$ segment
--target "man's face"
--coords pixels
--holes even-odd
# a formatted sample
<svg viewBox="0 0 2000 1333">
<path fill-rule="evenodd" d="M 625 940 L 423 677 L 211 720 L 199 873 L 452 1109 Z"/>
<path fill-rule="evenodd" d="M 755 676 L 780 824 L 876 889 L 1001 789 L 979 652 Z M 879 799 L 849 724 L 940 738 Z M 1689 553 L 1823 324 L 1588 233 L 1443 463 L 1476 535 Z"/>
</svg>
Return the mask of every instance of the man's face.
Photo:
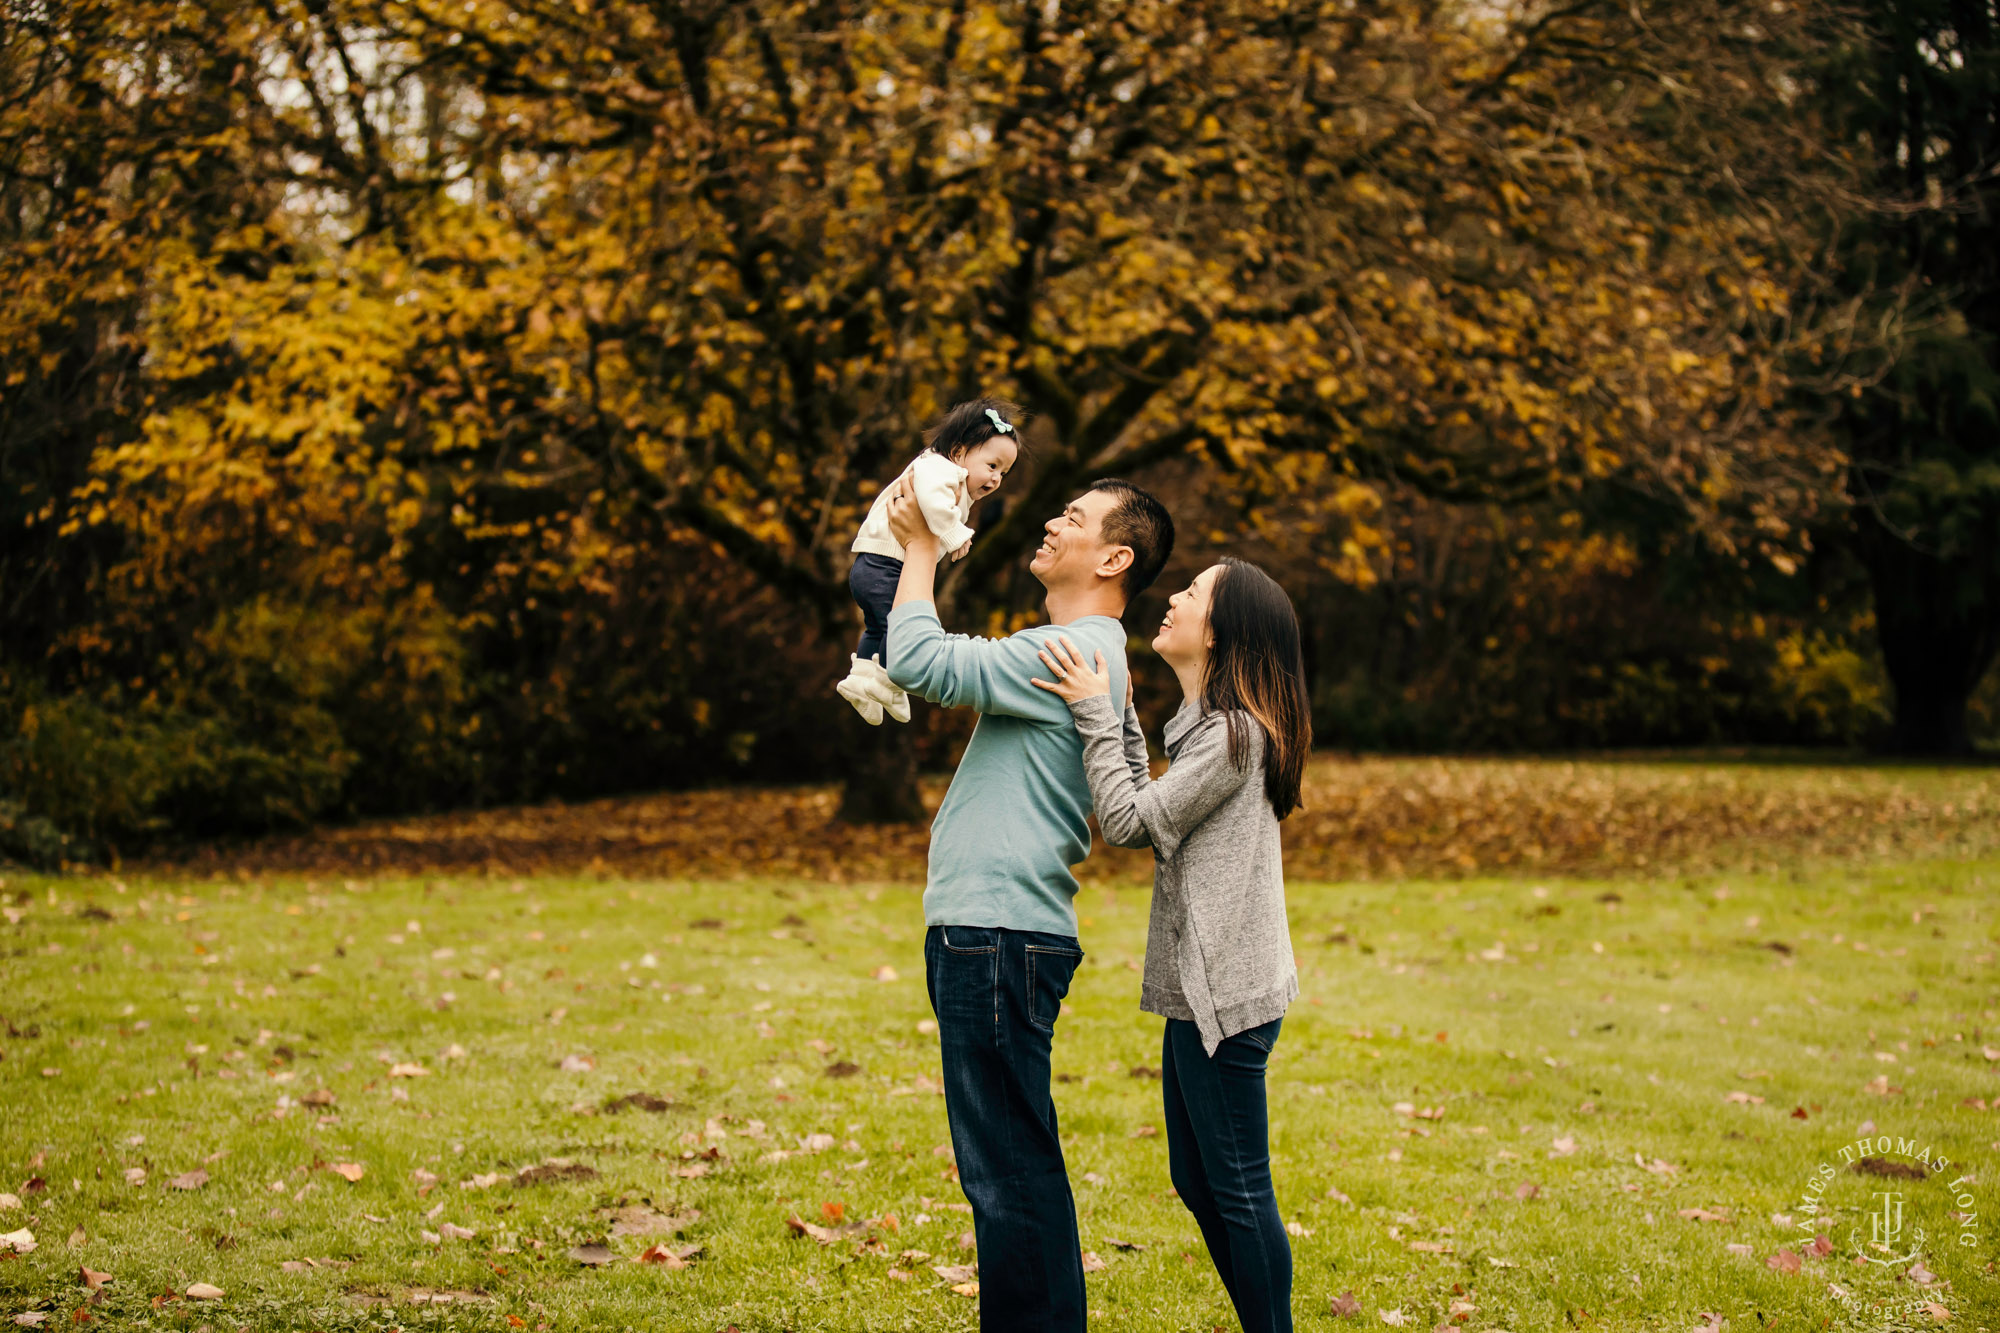
<svg viewBox="0 0 2000 1333">
<path fill-rule="evenodd" d="M 1102 519 L 1116 506 L 1116 497 L 1108 491 L 1092 490 L 1071 501 L 1062 513 L 1045 523 L 1045 539 L 1032 558 L 1029 570 L 1048 588 L 1085 586 L 1093 579 L 1113 552 L 1124 548 L 1107 544 L 1102 537 Z"/>
</svg>

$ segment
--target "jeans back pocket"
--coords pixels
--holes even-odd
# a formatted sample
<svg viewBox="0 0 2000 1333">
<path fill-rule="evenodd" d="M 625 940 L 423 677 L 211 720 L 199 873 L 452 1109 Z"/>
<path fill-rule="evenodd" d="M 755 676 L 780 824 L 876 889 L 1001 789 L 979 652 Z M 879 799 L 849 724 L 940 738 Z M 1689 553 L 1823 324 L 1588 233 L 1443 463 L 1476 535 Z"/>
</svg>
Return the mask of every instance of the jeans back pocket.
<svg viewBox="0 0 2000 1333">
<path fill-rule="evenodd" d="M 1065 950 L 1036 945 L 1026 947 L 1028 1005 L 1031 1024 L 1044 1032 L 1051 1033 L 1076 970 L 1083 956 L 1081 950 Z"/>
</svg>

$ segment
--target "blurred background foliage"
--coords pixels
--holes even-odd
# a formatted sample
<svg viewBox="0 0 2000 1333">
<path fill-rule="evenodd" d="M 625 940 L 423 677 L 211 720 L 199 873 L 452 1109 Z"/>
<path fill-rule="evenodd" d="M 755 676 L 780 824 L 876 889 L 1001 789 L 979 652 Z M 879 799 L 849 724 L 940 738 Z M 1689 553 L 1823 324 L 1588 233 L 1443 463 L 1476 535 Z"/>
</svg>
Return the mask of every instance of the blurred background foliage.
<svg viewBox="0 0 2000 1333">
<path fill-rule="evenodd" d="M 846 776 L 845 818 L 916 818 L 915 766 L 947 763 L 970 721 L 925 710 L 910 728 L 868 731 L 830 691 L 858 625 L 844 585 L 852 529 L 934 411 L 985 390 L 1032 405 L 1031 457 L 975 521 L 981 537 L 940 593 L 948 624 L 983 631 L 1032 623 L 1039 597 L 1022 564 L 1043 519 L 1094 475 L 1127 474 L 1161 491 L 1182 522 L 1175 565 L 1129 618 L 1141 652 L 1165 591 L 1224 549 L 1268 562 L 1304 615 L 1320 744 L 1400 750 L 1797 743 L 1964 755 L 1998 730 L 1990 664 L 2000 644 L 2000 460 L 1995 419 L 1996 38 L 1988 11 L 1940 3 L 1454 5 L 1396 0 L 976 4 L 429 0 L 25 0 L 8 8 L 0 65 L 0 851 L 41 860 L 334 819 L 722 781 Z"/>
</svg>

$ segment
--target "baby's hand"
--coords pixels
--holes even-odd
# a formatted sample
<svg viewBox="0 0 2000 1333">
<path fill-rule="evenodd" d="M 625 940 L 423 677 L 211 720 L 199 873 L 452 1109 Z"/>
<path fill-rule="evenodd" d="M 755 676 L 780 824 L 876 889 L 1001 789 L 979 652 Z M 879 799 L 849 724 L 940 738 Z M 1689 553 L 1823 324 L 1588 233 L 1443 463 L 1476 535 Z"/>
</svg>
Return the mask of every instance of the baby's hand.
<svg viewBox="0 0 2000 1333">
<path fill-rule="evenodd" d="M 954 562 L 964 559 L 969 554 L 971 546 L 971 540 L 969 539 L 950 552 L 950 558 Z"/>
<path fill-rule="evenodd" d="M 1110 696 L 1110 679 L 1104 655 L 1101 651 L 1096 654 L 1096 668 L 1094 672 L 1084 664 L 1075 646 L 1066 636 L 1059 636 L 1059 641 L 1045 641 L 1044 649 L 1038 652 L 1038 657 L 1057 677 L 1056 684 L 1031 677 L 1031 684 L 1056 694 L 1070 704 L 1095 695 Z"/>
</svg>

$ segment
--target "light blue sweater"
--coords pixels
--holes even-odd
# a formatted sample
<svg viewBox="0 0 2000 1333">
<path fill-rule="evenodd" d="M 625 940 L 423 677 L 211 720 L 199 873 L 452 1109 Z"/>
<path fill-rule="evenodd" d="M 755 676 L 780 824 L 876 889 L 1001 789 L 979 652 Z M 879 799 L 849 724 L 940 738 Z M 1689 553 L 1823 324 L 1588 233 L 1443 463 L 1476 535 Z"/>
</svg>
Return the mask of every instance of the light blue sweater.
<svg viewBox="0 0 2000 1333">
<path fill-rule="evenodd" d="M 1124 627 L 1110 616 L 1087 616 L 1067 625 L 1034 627 L 1000 640 L 945 634 L 932 603 L 912 601 L 893 608 L 889 618 L 885 669 L 898 686 L 944 707 L 973 707 L 981 716 L 932 827 L 924 910 L 926 925 L 979 926 L 1078 935 L 1073 903 L 1077 883 L 1069 868 L 1088 857 L 1092 800 L 1082 761 L 1083 741 L 1062 698 L 1030 684 L 1031 677 L 1053 678 L 1036 655 L 1045 641 L 1067 633 L 1085 662 L 1104 652 L 1114 698 L 1124 696 L 1126 672 Z"/>
</svg>

